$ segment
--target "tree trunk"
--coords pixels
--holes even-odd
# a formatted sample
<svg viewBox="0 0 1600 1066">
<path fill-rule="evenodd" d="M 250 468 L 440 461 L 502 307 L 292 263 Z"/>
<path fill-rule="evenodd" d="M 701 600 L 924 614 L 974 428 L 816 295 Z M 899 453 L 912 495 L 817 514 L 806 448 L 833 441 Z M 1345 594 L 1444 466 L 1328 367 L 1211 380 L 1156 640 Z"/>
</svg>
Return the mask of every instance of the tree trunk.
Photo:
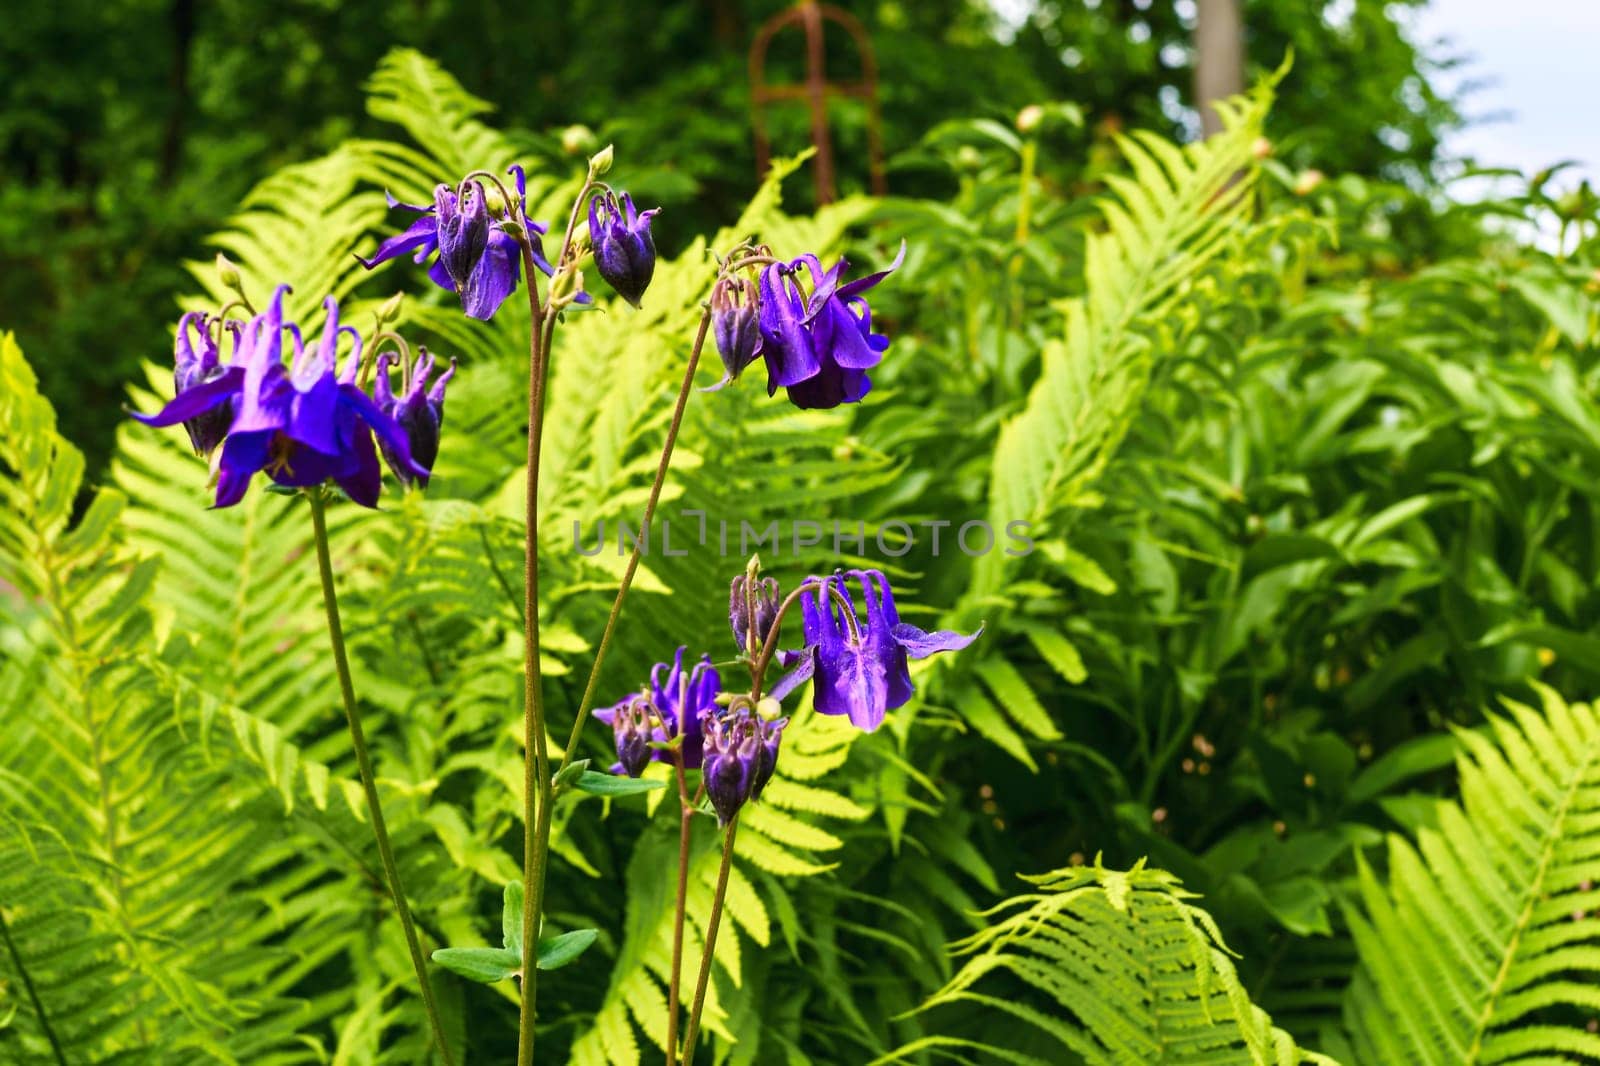
<svg viewBox="0 0 1600 1066">
<path fill-rule="evenodd" d="M 1244 44 L 1240 0 L 1198 0 L 1196 25 L 1194 32 L 1195 66 L 1195 104 L 1200 114 L 1203 132 L 1208 136 L 1222 129 L 1220 118 L 1212 105 L 1213 101 L 1240 93 L 1244 86 Z"/>
</svg>

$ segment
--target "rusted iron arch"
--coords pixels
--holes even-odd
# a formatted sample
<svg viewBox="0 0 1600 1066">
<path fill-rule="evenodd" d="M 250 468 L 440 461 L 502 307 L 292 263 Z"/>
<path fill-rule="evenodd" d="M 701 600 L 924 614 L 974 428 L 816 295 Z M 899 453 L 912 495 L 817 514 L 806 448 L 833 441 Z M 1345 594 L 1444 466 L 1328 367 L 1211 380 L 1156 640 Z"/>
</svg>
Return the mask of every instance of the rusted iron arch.
<svg viewBox="0 0 1600 1066">
<path fill-rule="evenodd" d="M 752 91 L 753 120 L 758 177 L 765 175 L 770 163 L 770 145 L 766 130 L 766 104 L 782 101 L 806 101 L 811 117 L 811 138 L 816 151 L 814 170 L 818 204 L 830 203 L 837 198 L 832 147 L 827 120 L 829 95 L 864 98 L 868 108 L 869 175 L 873 193 L 881 197 L 886 191 L 881 134 L 881 118 L 877 93 L 878 73 L 874 50 L 864 26 L 851 14 L 835 6 L 811 0 L 806 0 L 766 21 L 756 33 L 749 52 L 749 75 Z M 805 84 L 767 85 L 764 78 L 767 54 L 773 37 L 783 28 L 797 24 L 805 31 L 807 49 L 807 76 Z M 824 22 L 832 22 L 842 27 L 855 43 L 862 68 L 859 82 L 828 83 L 825 64 Z"/>
</svg>

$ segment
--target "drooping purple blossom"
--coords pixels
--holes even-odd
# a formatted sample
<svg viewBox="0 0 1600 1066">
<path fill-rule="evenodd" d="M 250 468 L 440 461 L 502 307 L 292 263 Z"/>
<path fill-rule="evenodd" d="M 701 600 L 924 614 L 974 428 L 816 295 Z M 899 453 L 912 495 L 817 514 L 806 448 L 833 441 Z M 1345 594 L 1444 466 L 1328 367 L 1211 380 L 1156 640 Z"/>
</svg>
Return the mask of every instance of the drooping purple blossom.
<svg viewBox="0 0 1600 1066">
<path fill-rule="evenodd" d="M 419 215 L 405 231 L 382 242 L 371 258 L 357 257 L 367 269 L 407 252 L 414 252 L 414 262 L 421 264 L 436 252 L 440 253 L 427 274 L 440 287 L 459 294 L 467 316 L 487 321 L 515 289 L 521 277 L 521 255 L 517 240 L 490 218 L 482 185 L 469 183 L 464 204 L 450 185 L 437 185 L 432 204 L 405 204 L 386 194 L 390 207 L 412 211 Z M 549 277 L 554 271 L 543 256 L 541 239 L 547 228 L 526 218 L 526 175 L 521 165 L 508 169 L 514 180 L 519 202 L 507 208 L 511 221 L 525 229 L 532 243 L 534 264 Z"/>
<path fill-rule="evenodd" d="M 383 436 L 378 439 L 379 449 L 391 471 L 402 484 L 427 487 L 430 475 L 415 473 L 414 467 L 420 466 L 431 471 L 439 451 L 446 385 L 456 372 L 456 361 L 452 359 L 449 366 L 429 388 L 429 379 L 433 372 L 435 363 L 432 355 L 423 348 L 408 385 L 402 382 L 402 392 L 398 397 L 393 393 L 388 371 L 395 357 L 391 352 L 382 352 L 377 361 L 373 397 L 379 409 L 398 423 L 410 446 L 411 464 L 406 464 L 388 445 Z"/>
<path fill-rule="evenodd" d="M 752 578 L 749 574 L 742 573 L 732 580 L 730 588 L 730 624 L 736 644 L 741 651 L 747 650 L 751 636 L 752 621 L 754 626 L 754 641 L 758 649 L 764 645 L 776 618 L 779 605 L 779 584 L 775 578 Z"/>
<path fill-rule="evenodd" d="M 650 229 L 651 221 L 660 209 L 637 212 L 630 196 L 625 193 L 619 202 L 615 194 L 607 191 L 591 199 L 589 205 L 589 227 L 596 268 L 601 277 L 628 303 L 637 308 L 653 276 L 656 260 L 656 251 Z"/>
<path fill-rule="evenodd" d="M 650 741 L 666 745 L 682 735 L 679 751 L 686 769 L 701 768 L 703 757 L 702 714 L 715 709 L 717 696 L 721 690 L 719 675 L 707 654 L 688 671 L 684 671 L 683 660 L 686 648 L 680 646 L 671 665 L 659 663 L 652 668 L 648 690 L 643 698 L 647 699 L 651 724 Z M 616 717 L 627 712 L 641 695 L 631 694 L 613 706 L 594 710 L 594 717 L 616 729 Z M 673 756 L 659 748 L 652 748 L 650 756 L 651 761 L 672 762 Z M 627 772 L 624 764 L 620 762 L 612 767 L 612 773 Z"/>
<path fill-rule="evenodd" d="M 239 357 L 244 374 L 235 416 L 219 456 L 215 506 L 224 508 L 239 502 L 256 472 L 265 472 L 272 481 L 288 487 L 312 487 L 332 480 L 359 504 L 375 508 L 381 487 L 381 471 L 373 438 L 375 432 L 394 452 L 400 465 L 420 477 L 429 472 L 413 460 L 404 430 L 355 384 L 360 362 L 360 337 L 352 327 L 340 327 L 337 302 L 330 296 L 324 301 L 327 315 L 321 340 L 315 350 L 303 346 L 299 326 L 284 322 L 282 300 L 289 287 L 279 285 L 267 309 L 242 330 Z M 349 332 L 356 343 L 342 373 L 335 375 L 339 337 Z M 293 361 L 284 364 L 282 337 L 287 330 L 293 341 Z"/>
<path fill-rule="evenodd" d="M 721 387 L 737 379 L 744 369 L 761 354 L 762 340 L 759 324 L 759 296 L 756 283 L 747 277 L 723 277 L 716 282 L 711 295 L 712 330 L 717 348 L 725 368 L 724 378 L 713 389 Z"/>
<path fill-rule="evenodd" d="M 490 221 L 482 184 L 471 181 L 458 201 L 456 193 L 441 185 L 435 189 L 435 212 L 439 250 L 439 262 L 457 288 L 465 294 L 487 249 L 490 231 Z"/>
<path fill-rule="evenodd" d="M 816 256 L 808 253 L 786 263 L 770 264 L 763 269 L 759 282 L 761 353 L 767 364 L 769 396 L 783 386 L 792 402 L 802 408 L 830 408 L 860 401 L 872 387 L 867 371 L 878 365 L 889 343 L 887 336 L 871 332 L 871 309 L 862 294 L 878 284 L 904 262 L 904 243 L 889 268 L 853 281 L 840 283 L 848 264 L 842 259 L 826 272 Z M 810 276 L 810 293 L 802 285 L 802 269 Z"/>
<path fill-rule="evenodd" d="M 888 711 L 906 704 L 913 692 L 907 657 L 921 659 L 939 652 L 965 649 L 981 632 L 965 635 L 950 631 L 925 632 L 900 620 L 886 575 L 877 570 L 853 570 L 810 580 L 818 584 L 801 595 L 805 649 L 785 654 L 784 665 L 795 667 L 772 688 L 771 697 L 781 699 L 807 680 L 814 680 L 814 705 L 817 713 L 848 716 L 854 725 L 869 732 L 879 728 Z M 861 590 L 866 615 L 862 619 L 850 594 L 848 579 L 853 579 Z M 840 592 L 848 607 L 834 601 L 827 588 Z"/>
<path fill-rule="evenodd" d="M 211 334 L 213 317 L 192 311 L 180 317 L 175 346 L 174 399 L 153 416 L 132 412 L 132 417 L 148 425 L 162 427 L 183 423 L 197 455 L 208 456 L 222 441 L 233 419 L 235 402 L 244 380 L 244 371 L 239 361 L 240 323 L 227 321 L 224 327 L 233 337 L 233 353 L 228 365 L 220 365 L 218 344 Z M 198 352 L 192 336 L 197 325 L 199 336 Z"/>
<path fill-rule="evenodd" d="M 611 719 L 618 761 L 613 768 L 613 772 L 619 772 L 631 777 L 639 777 L 653 753 L 649 746 L 652 736 L 650 702 L 645 696 L 634 694 L 606 711 Z"/>
<path fill-rule="evenodd" d="M 747 801 L 759 798 L 775 768 L 782 731 L 788 720 L 766 721 L 746 707 L 720 713 L 707 711 L 700 726 L 705 739 L 704 778 L 706 792 L 721 825 L 727 825 Z"/>
</svg>

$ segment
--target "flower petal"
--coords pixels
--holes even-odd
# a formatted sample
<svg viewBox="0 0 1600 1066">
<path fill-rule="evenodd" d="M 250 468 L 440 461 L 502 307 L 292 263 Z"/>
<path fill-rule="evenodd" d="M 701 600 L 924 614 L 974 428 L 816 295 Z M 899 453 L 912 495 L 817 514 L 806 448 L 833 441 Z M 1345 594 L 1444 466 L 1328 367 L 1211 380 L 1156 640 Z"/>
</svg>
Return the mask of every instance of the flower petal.
<svg viewBox="0 0 1600 1066">
<path fill-rule="evenodd" d="M 417 477 L 428 478 L 432 472 L 417 463 L 412 456 L 409 441 L 403 429 L 396 420 L 382 412 L 371 398 L 356 385 L 339 386 L 340 403 L 346 405 L 382 440 L 385 447 L 391 451 L 397 464 L 411 470 Z"/>
<path fill-rule="evenodd" d="M 148 415 L 137 412 L 129 412 L 131 417 L 149 426 L 166 427 L 188 421 L 228 400 L 240 389 L 244 376 L 243 369 L 228 366 L 216 379 L 193 386 L 170 401 L 158 412 Z"/>
<path fill-rule="evenodd" d="M 352 468 L 348 474 L 334 477 L 335 481 L 353 501 L 362 506 L 376 508 L 381 490 L 381 471 L 371 432 L 364 426 L 359 426 L 347 452 Z"/>
<path fill-rule="evenodd" d="M 372 269 L 383 262 L 425 245 L 437 245 L 437 220 L 431 213 L 418 218 L 404 231 L 382 242 L 370 258 L 355 256 L 366 269 Z M 397 205 L 409 207 L 414 205 Z"/>
<path fill-rule="evenodd" d="M 888 268 L 856 280 L 846 283 L 838 287 L 836 295 L 843 300 L 847 299 L 876 285 L 902 265 L 906 254 L 906 242 L 902 240 L 897 256 Z"/>
<path fill-rule="evenodd" d="M 793 653 L 787 652 L 782 654 L 801 656 L 795 669 L 781 677 L 772 687 L 768 694 L 772 699 L 781 701 L 807 681 L 812 679 L 815 669 L 815 648 L 808 648 L 801 652 Z"/>
<path fill-rule="evenodd" d="M 519 248 L 515 239 L 497 229 L 491 233 L 485 251 L 478 260 L 461 292 L 462 306 L 467 316 L 481 320 L 489 320 L 508 296 L 516 289 L 520 275 L 520 259 Z"/>
<path fill-rule="evenodd" d="M 940 652 L 961 650 L 972 644 L 983 631 L 981 624 L 977 631 L 966 635 L 951 631 L 941 631 L 927 632 L 906 623 L 894 625 L 891 631 L 894 639 L 912 658 L 921 659 Z"/>
</svg>

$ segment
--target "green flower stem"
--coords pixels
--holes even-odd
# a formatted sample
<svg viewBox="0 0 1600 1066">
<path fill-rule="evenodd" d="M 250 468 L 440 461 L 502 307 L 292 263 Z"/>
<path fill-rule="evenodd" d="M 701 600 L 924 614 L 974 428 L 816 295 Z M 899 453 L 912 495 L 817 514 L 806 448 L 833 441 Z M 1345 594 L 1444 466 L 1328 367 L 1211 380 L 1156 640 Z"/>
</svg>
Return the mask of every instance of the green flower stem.
<svg viewBox="0 0 1600 1066">
<path fill-rule="evenodd" d="M 643 537 L 636 539 L 599 643 L 583 696 L 557 772 L 565 768 L 577 746 L 594 701 L 603 664 L 612 640 L 617 622 L 640 560 Z M 711 320 L 710 310 L 707 306 L 702 315 L 654 479 L 643 514 L 641 529 L 649 529 L 664 484 Z"/>
<path fill-rule="evenodd" d="M 537 987 L 537 947 L 551 804 L 539 652 L 540 645 L 538 599 L 538 489 L 548 363 L 548 348 L 531 247 L 525 236 L 520 243 L 531 315 L 528 399 L 528 428 L 523 618 L 524 628 L 524 823 L 522 996 L 519 1017 L 518 1064 L 532 1066 L 534 1048 Z"/>
<path fill-rule="evenodd" d="M 686 912 L 687 879 L 694 807 L 687 790 L 681 751 L 675 759 L 676 775 L 680 800 L 680 834 L 675 904 L 672 959 L 669 986 L 669 998 L 667 1044 L 667 1066 L 675 1066 L 677 1055 L 678 1024 L 681 1000 L 681 973 Z"/>
<path fill-rule="evenodd" d="M 714 957 L 714 949 L 730 874 L 738 817 L 736 813 L 725 829 L 722 857 L 706 933 L 705 942 L 683 1048 L 683 1066 L 691 1066 L 695 1055 L 695 1044 Z"/>
<path fill-rule="evenodd" d="M 444 1035 L 422 952 L 400 879 L 379 798 L 370 757 L 359 717 L 341 624 L 327 533 L 324 499 L 320 488 L 308 492 L 329 634 L 344 708 L 374 834 L 385 872 L 389 890 L 402 924 L 412 962 L 432 1029 L 434 1043 L 447 1066 L 453 1066 L 453 1058 Z"/>
</svg>

